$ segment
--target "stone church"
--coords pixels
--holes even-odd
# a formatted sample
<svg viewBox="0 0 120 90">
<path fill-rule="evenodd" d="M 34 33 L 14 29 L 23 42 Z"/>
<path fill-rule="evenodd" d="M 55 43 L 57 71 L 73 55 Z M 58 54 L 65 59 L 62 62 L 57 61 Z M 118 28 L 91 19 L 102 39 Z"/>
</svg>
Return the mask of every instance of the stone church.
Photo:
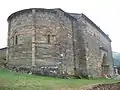
<svg viewBox="0 0 120 90">
<path fill-rule="evenodd" d="M 61 75 L 67 75 L 71 76 L 74 75 L 81 76 L 100 77 L 103 75 L 113 75 L 113 66 L 111 44 L 111 39 L 93 22 L 85 15 L 84 14 L 72 13 L 68 13 L 58 8 L 54 9 L 34 8 L 30 8 L 32 9 L 26 9 L 19 11 L 16 12 L 12 14 L 8 17 L 8 39 L 6 55 L 7 66 L 11 69 L 24 70 L 32 71 L 34 73 L 38 73 L 42 75 L 54 76 Z"/>
</svg>

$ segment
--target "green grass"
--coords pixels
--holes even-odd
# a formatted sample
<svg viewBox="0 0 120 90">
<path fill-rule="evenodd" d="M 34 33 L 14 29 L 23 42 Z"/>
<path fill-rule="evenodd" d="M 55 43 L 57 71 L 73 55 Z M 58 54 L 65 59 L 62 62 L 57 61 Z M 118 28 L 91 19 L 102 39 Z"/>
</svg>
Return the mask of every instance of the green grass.
<svg viewBox="0 0 120 90">
<path fill-rule="evenodd" d="M 84 79 L 63 79 L 59 78 L 47 77 L 32 75 L 18 73 L 14 73 L 9 71 L 6 69 L 0 69 L 0 90 L 80 90 L 77 88 L 81 88 L 79 87 L 90 84 L 106 83 L 116 83 L 117 81 L 110 79 L 102 79 L 104 78 L 100 79 L 101 78 L 97 79 L 90 80 Z"/>
</svg>

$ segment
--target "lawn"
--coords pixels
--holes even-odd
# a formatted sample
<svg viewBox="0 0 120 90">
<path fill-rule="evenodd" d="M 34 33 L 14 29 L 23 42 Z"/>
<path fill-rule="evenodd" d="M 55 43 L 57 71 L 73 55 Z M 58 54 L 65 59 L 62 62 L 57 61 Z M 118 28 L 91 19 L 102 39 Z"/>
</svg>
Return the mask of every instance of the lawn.
<svg viewBox="0 0 120 90">
<path fill-rule="evenodd" d="M 58 78 L 48 77 L 40 76 L 32 75 L 17 73 L 8 71 L 7 69 L 0 69 L 0 90 L 80 90 L 79 88 L 85 85 L 91 84 L 106 83 L 113 83 L 118 82 L 112 79 L 92 79 L 94 80 L 90 79 L 91 80 L 83 79 L 64 79 Z"/>
</svg>

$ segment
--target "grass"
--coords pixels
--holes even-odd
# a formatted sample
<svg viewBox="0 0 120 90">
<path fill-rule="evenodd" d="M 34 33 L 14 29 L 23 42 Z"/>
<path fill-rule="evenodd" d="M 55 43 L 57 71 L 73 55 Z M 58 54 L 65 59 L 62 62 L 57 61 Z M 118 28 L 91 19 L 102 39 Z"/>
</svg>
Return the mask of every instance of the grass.
<svg viewBox="0 0 120 90">
<path fill-rule="evenodd" d="M 91 84 L 106 83 L 114 83 L 118 82 L 112 79 L 102 79 L 104 78 L 100 79 L 101 78 L 97 79 L 90 80 L 84 79 L 63 79 L 59 78 L 47 77 L 32 75 L 17 73 L 11 72 L 6 69 L 0 69 L 0 90 L 80 90 L 79 88 L 85 85 Z"/>
</svg>

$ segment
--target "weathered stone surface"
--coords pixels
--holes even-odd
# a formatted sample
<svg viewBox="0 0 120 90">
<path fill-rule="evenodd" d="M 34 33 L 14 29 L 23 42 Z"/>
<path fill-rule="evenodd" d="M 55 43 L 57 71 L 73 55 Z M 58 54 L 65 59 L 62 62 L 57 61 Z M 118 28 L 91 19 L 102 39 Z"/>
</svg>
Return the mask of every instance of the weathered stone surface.
<svg viewBox="0 0 120 90">
<path fill-rule="evenodd" d="M 83 14 L 70 14 L 75 17 L 76 17 L 79 23 L 81 32 L 82 32 L 82 36 L 84 40 L 85 55 L 85 59 L 86 67 L 84 63 L 83 65 L 87 68 L 87 73 L 91 78 L 91 76 L 93 77 L 100 76 L 105 74 L 109 75 L 113 75 L 113 69 L 112 54 L 111 45 L 111 41 L 107 35 L 97 26 L 88 18 Z M 105 55 L 108 58 L 104 59 Z M 106 66 L 106 67 L 102 65 L 103 64 L 107 65 Z M 108 70 L 103 70 L 106 69 Z"/>
<path fill-rule="evenodd" d="M 103 74 L 112 74 L 112 58 L 111 45 L 111 41 L 107 35 L 103 32 L 83 14 L 71 14 L 67 13 L 60 9 L 42 9 L 34 8 L 32 9 L 28 9 L 20 11 L 17 12 L 9 16 L 8 21 L 9 25 L 8 32 L 8 43 L 7 56 L 8 66 L 21 67 L 30 67 L 33 73 L 39 73 L 43 75 L 79 75 L 96 77 L 94 76 L 100 76 Z M 104 67 L 105 70 L 102 70 L 103 66 L 107 66 L 107 68 Z M 105 57 L 105 59 L 102 58 Z"/>
<path fill-rule="evenodd" d="M 0 51 L 0 66 L 6 64 L 6 51 L 7 47 L 3 48 L 1 48 Z"/>
</svg>

